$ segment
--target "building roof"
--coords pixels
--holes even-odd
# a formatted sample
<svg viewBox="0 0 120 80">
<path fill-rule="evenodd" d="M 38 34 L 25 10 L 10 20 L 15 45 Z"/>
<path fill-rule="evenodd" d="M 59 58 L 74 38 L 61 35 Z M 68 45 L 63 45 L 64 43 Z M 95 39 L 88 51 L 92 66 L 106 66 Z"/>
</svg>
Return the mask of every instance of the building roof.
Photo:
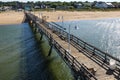
<svg viewBox="0 0 120 80">
<path fill-rule="evenodd" d="M 114 5 L 111 3 L 105 3 L 108 5 Z"/>
</svg>

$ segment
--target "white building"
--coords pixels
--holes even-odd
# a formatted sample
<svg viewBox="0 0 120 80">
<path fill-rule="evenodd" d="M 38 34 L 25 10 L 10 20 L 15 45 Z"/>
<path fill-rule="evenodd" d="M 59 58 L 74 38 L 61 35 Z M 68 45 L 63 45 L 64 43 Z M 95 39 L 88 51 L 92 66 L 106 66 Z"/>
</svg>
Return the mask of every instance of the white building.
<svg viewBox="0 0 120 80">
<path fill-rule="evenodd" d="M 40 9 L 40 6 L 35 6 L 34 8 L 36 9 Z"/>
<path fill-rule="evenodd" d="M 111 8 L 115 6 L 111 3 L 101 2 L 97 2 L 95 5 L 96 8 Z"/>
<path fill-rule="evenodd" d="M 111 8 L 116 7 L 111 3 L 106 3 L 108 7 L 109 8 Z"/>
</svg>

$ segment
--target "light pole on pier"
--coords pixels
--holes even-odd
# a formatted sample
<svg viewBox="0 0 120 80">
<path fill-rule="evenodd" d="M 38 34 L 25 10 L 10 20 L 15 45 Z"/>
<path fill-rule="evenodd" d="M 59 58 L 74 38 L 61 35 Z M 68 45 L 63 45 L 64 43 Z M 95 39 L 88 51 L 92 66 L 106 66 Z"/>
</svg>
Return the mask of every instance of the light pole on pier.
<svg viewBox="0 0 120 80">
<path fill-rule="evenodd" d="M 40 22 L 42 22 L 42 15 L 43 15 L 40 11 L 39 16 Z M 41 18 L 41 19 L 40 20 L 40 18 Z"/>
<path fill-rule="evenodd" d="M 70 42 L 70 24 L 68 30 L 69 30 L 68 33 L 68 51 L 71 55 L 71 51 Z"/>
<path fill-rule="evenodd" d="M 71 51 L 70 40 L 71 30 L 71 26 L 69 24 L 68 33 L 68 50 L 67 50 L 71 55 Z M 77 30 L 80 29 L 76 26 L 74 27 L 76 31 Z"/>
<path fill-rule="evenodd" d="M 39 19 L 41 17 L 42 19 L 42 13 L 40 11 L 39 15 Z"/>
<path fill-rule="evenodd" d="M 65 30 L 67 28 L 64 28 L 64 17 L 62 16 L 58 16 L 58 20 L 61 20 L 62 25 L 60 33 L 61 32 L 60 36 L 61 35 L 62 37 L 62 30 Z M 68 33 L 68 47 L 67 51 L 70 53 L 71 53 L 70 40 L 70 24 L 68 30 L 69 30 Z"/>
</svg>

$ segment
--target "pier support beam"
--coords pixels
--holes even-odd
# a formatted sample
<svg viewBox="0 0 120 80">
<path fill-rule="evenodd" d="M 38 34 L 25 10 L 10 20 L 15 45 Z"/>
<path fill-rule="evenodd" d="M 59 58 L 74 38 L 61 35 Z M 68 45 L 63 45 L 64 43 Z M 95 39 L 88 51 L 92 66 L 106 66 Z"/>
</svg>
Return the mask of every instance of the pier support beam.
<svg viewBox="0 0 120 80">
<path fill-rule="evenodd" d="M 50 56 L 52 52 L 53 44 L 50 46 L 50 49 L 48 55 L 49 56 Z"/>
<path fill-rule="evenodd" d="M 40 40 L 42 40 L 43 36 L 43 32 L 39 33 L 41 34 Z"/>
<path fill-rule="evenodd" d="M 35 28 L 34 32 L 37 33 L 39 33 L 39 29 L 37 23 L 34 23 L 34 28 Z"/>
<path fill-rule="evenodd" d="M 49 57 L 51 55 L 53 46 L 54 44 L 54 42 L 51 36 L 49 43 L 50 45 L 50 49 L 48 55 Z"/>
<path fill-rule="evenodd" d="M 34 33 L 37 33 L 38 31 L 38 29 L 36 23 L 33 23 Z"/>
<path fill-rule="evenodd" d="M 38 33 L 39 31 L 39 30 L 36 26 L 35 28 L 35 33 Z"/>
</svg>

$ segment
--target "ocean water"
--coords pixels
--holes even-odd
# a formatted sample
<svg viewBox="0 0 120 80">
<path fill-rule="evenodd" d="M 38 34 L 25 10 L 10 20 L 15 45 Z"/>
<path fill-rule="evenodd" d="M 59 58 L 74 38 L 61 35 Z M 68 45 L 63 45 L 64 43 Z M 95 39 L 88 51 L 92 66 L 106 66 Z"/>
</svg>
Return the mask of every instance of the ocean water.
<svg viewBox="0 0 120 80">
<path fill-rule="evenodd" d="M 37 43 L 33 33 L 31 29 L 27 23 L 22 23 L 24 24 L 12 25 L 0 25 L 0 80 L 72 80 L 74 79 L 71 72 L 65 63 L 61 59 L 55 50 L 53 50 L 53 52 L 51 56 L 50 57 L 44 56 L 46 55 L 43 55 L 48 53 L 49 46 L 46 39 L 45 38 L 42 42 L 41 40 L 41 49 L 38 44 L 39 43 Z"/>
<path fill-rule="evenodd" d="M 57 24 L 64 25 L 62 26 L 68 30 L 65 31 L 68 31 L 70 25 L 70 30 L 71 34 L 72 34 L 76 36 L 90 44 L 100 49 L 105 52 L 106 52 L 120 59 L 120 18 L 108 18 L 110 19 L 106 19 L 90 20 L 84 20 L 70 21 L 66 21 L 62 23 L 61 22 L 57 22 Z M 77 30 L 76 31 L 75 26 L 77 26 Z"/>
</svg>

